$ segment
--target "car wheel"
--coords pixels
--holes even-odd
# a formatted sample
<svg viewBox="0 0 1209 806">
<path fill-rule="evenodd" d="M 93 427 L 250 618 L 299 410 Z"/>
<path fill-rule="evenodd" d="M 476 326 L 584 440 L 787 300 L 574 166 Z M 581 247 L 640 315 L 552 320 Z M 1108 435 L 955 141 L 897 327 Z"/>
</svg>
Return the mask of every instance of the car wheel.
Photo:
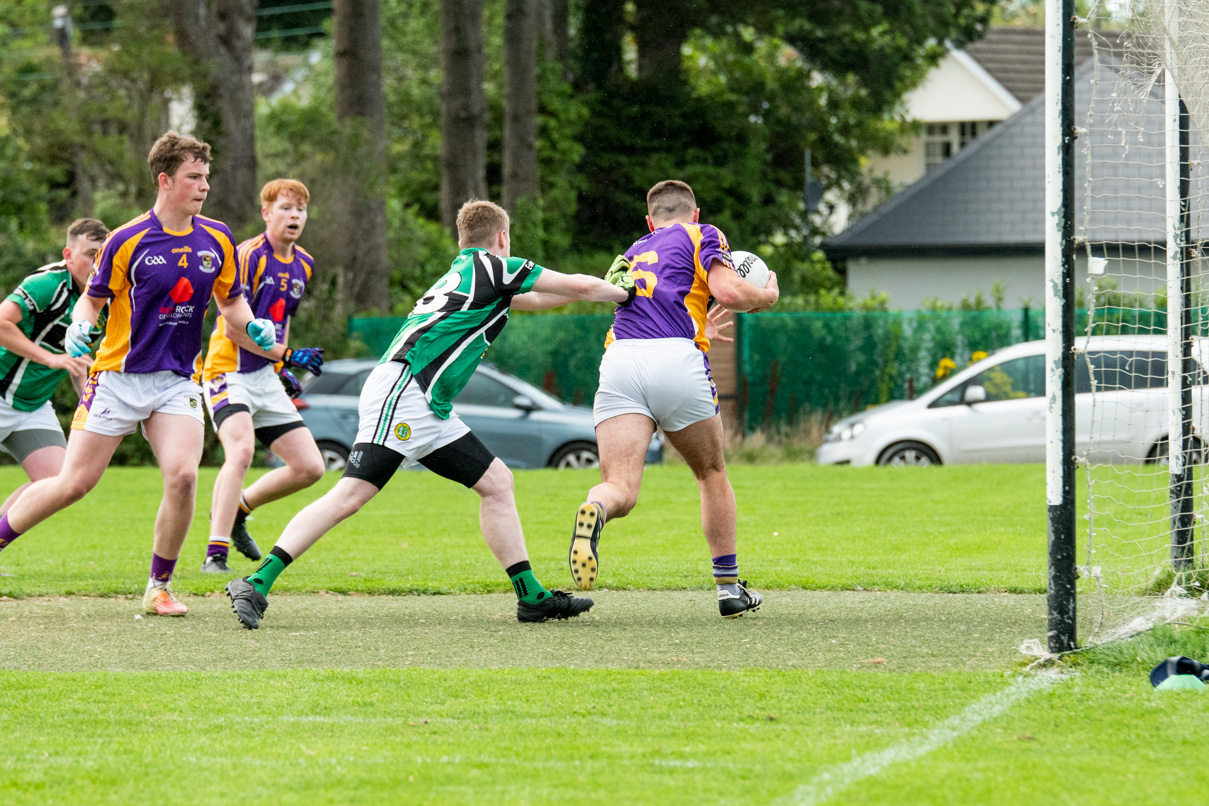
<svg viewBox="0 0 1209 806">
<path fill-rule="evenodd" d="M 342 471 L 345 467 L 349 454 L 349 449 L 338 443 L 324 440 L 316 442 L 324 462 L 325 470 L 330 471 Z"/>
<path fill-rule="evenodd" d="M 940 465 L 941 461 L 935 451 L 925 444 L 912 441 L 907 441 L 894 444 L 884 451 L 878 461 L 880 466 L 921 466 Z"/>
<path fill-rule="evenodd" d="M 589 442 L 573 442 L 562 447 L 556 451 L 550 461 L 549 466 L 558 469 L 589 468 L 599 467 L 599 454 L 597 445 Z"/>
<path fill-rule="evenodd" d="M 1145 460 L 1145 464 L 1169 465 L 1169 441 L 1165 435 L 1152 447 Z M 1209 463 L 1209 456 L 1203 443 L 1197 438 L 1193 436 L 1191 447 L 1191 464 L 1204 464 Z"/>
</svg>

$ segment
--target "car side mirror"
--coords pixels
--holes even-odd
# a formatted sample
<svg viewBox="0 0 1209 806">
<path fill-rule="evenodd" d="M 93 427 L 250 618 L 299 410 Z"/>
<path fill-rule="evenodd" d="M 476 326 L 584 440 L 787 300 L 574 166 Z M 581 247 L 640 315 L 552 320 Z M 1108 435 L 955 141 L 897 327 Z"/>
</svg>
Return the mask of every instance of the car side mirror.
<svg viewBox="0 0 1209 806">
<path fill-rule="evenodd" d="M 969 405 L 984 402 L 988 399 L 984 386 L 971 384 L 964 389 L 962 400 L 964 404 Z"/>
<path fill-rule="evenodd" d="M 531 412 L 539 409 L 540 407 L 529 397 L 525 395 L 516 395 L 512 401 L 512 405 L 517 408 L 527 412 Z"/>
</svg>

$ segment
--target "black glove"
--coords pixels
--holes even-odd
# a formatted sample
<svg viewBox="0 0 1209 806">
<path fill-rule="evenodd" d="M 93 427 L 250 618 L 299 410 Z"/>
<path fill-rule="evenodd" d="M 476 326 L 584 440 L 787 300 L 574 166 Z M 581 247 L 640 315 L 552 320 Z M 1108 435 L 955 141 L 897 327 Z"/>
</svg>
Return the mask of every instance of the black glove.
<svg viewBox="0 0 1209 806">
<path fill-rule="evenodd" d="M 302 348 L 296 349 L 287 348 L 282 360 L 286 367 L 302 369 L 307 371 L 316 376 L 321 375 L 324 361 L 324 348 Z"/>
<path fill-rule="evenodd" d="M 291 399 L 296 398 L 302 393 L 302 388 L 300 383 L 288 369 L 283 367 L 278 374 L 288 395 Z"/>
</svg>

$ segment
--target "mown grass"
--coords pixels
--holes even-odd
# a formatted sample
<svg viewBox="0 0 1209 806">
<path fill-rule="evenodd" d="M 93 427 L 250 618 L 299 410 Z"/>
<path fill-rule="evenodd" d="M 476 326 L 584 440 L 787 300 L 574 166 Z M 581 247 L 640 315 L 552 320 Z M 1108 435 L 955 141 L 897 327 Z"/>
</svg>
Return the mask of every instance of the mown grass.
<svg viewBox="0 0 1209 806">
<path fill-rule="evenodd" d="M 606 530 L 597 607 L 582 619 L 538 626 L 515 623 L 506 581 L 478 535 L 475 496 L 426 473 L 403 473 L 366 510 L 337 529 L 283 575 L 261 631 L 240 630 L 214 578 L 198 573 L 207 531 L 202 503 L 177 578 L 193 611 L 183 620 L 141 618 L 137 594 L 145 579 L 159 483 L 154 470 L 114 468 L 88 500 L 50 520 L 0 554 L 0 626 L 0 734 L 6 738 L 0 792 L 4 804 L 131 802 L 229 803 L 260 799 L 283 803 L 824 803 L 1135 803 L 1186 796 L 1209 785 L 1197 726 L 1209 719 L 1209 695 L 1153 691 L 1145 675 L 1158 660 L 1177 653 L 1209 660 L 1209 639 L 1198 629 L 1165 628 L 1068 659 L 1061 679 L 999 711 L 993 707 L 1025 664 L 1014 648 L 1024 637 L 1044 638 L 1045 513 L 1043 468 L 1013 466 L 913 469 L 820 468 L 804 464 L 736 468 L 742 573 L 769 596 L 762 611 L 726 622 L 715 614 L 695 489 L 685 467 L 649 467 L 639 510 Z M 549 584 L 567 584 L 564 557 L 571 513 L 595 478 L 591 471 L 517 473 L 518 500 L 535 568 Z M 252 527 L 266 549 L 290 516 L 335 481 L 327 478 L 317 489 L 259 511 Z M 0 470 L 0 484 L 18 484 L 17 471 Z M 213 471 L 203 471 L 201 496 L 207 499 Z M 363 594 L 459 594 L 389 598 Z"/>
<path fill-rule="evenodd" d="M 740 573 L 758 587 L 966 592 L 1039 592 L 1045 589 L 1045 520 L 1043 468 L 1032 466 L 913 468 L 825 468 L 802 464 L 734 468 L 731 473 L 739 504 Z M 338 527 L 281 577 L 282 592 L 447 593 L 508 591 L 508 583 L 478 535 L 477 495 L 424 471 L 399 474 L 364 510 Z M 0 554 L 0 569 L 15 576 L 0 578 L 0 595 L 111 595 L 140 591 L 150 558 L 152 530 L 160 493 L 159 477 L 153 468 L 112 468 L 89 498 L 33 529 Z M 697 489 L 685 466 L 647 467 L 638 507 L 631 515 L 608 526 L 601 544 L 602 586 L 612 589 L 710 589 L 710 557 L 701 532 Z M 542 471 L 516 473 L 517 500 L 535 572 L 551 586 L 569 586 L 565 557 L 574 511 L 598 476 L 595 471 Z M 178 569 L 177 584 L 186 593 L 220 589 L 220 582 L 199 572 L 208 535 L 206 516 L 214 470 L 203 468 L 196 517 Z M 266 552 L 292 515 L 336 482 L 332 474 L 313 489 L 259 509 L 249 527 Z M 17 486 L 20 470 L 0 468 L 0 489 Z M 234 566 L 246 574 L 253 565 L 233 555 Z"/>
</svg>

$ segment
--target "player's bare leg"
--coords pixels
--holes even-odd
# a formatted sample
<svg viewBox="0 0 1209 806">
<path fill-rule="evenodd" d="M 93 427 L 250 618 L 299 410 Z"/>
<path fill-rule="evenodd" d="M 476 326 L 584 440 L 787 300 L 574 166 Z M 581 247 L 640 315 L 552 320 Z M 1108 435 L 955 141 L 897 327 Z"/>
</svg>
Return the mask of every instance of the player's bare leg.
<svg viewBox="0 0 1209 806">
<path fill-rule="evenodd" d="M 61 472 L 54 476 L 30 484 L 2 519 L 14 532 L 23 533 L 52 515 L 81 499 L 93 489 L 103 474 L 122 437 L 103 435 L 76 429 L 70 434 Z"/>
<path fill-rule="evenodd" d="M 310 431 L 305 428 L 294 428 L 272 442 L 269 449 L 285 462 L 285 466 L 266 473 L 243 492 L 244 498 L 252 509 L 282 498 L 312 485 L 322 478 L 325 470 L 323 459 Z"/>
<path fill-rule="evenodd" d="M 514 494 L 514 482 L 512 474 L 500 459 L 495 458 L 484 474 L 472 489 L 481 496 L 480 507 L 480 528 L 485 541 L 501 566 L 507 568 L 519 562 L 527 561 L 528 557 Z"/>
<path fill-rule="evenodd" d="M 56 445 L 51 445 L 37 450 L 28 455 L 21 463 L 23 468 L 30 480 L 12 492 L 0 507 L 0 515 L 7 513 L 11 506 L 31 483 L 56 476 L 62 468 L 66 452 L 66 448 Z"/>
<path fill-rule="evenodd" d="M 598 543 L 605 520 L 623 517 L 636 505 L 644 469 L 646 453 L 655 430 L 654 421 L 645 415 L 632 413 L 619 415 L 603 421 L 596 427 L 602 482 L 590 489 L 585 502 L 577 510 L 568 560 L 573 579 L 580 590 L 590 590 L 594 587 L 599 569 Z"/>
<path fill-rule="evenodd" d="M 485 541 L 512 583 L 517 596 L 517 618 L 523 622 L 540 622 L 574 617 L 592 608 L 593 600 L 581 597 L 572 597 L 561 591 L 549 591 L 536 579 L 529 562 L 522 529 L 515 501 L 513 475 L 499 457 L 492 459 L 487 469 L 472 488 L 480 497 L 480 527 Z"/>
<path fill-rule="evenodd" d="M 156 519 L 151 573 L 144 599 L 144 608 L 147 613 L 170 616 L 184 616 L 188 609 L 172 594 L 169 584 L 192 520 L 195 507 L 198 469 L 203 449 L 204 425 L 191 416 L 156 412 L 145 421 L 143 427 L 160 467 L 164 491 Z"/>
<path fill-rule="evenodd" d="M 734 493 L 726 472 L 723 444 L 723 433 L 720 415 L 714 416 L 677 431 L 665 432 L 668 440 L 676 451 L 683 457 L 695 476 L 700 492 L 702 524 L 713 561 L 714 579 L 718 588 L 720 613 L 726 617 L 734 617 L 758 608 L 762 603 L 761 594 L 746 590 L 746 583 L 739 580 L 736 549 L 737 511 Z"/>
<path fill-rule="evenodd" d="M 218 435 L 224 451 L 224 461 L 215 480 L 212 492 L 210 515 L 210 538 L 208 543 L 206 560 L 202 567 L 202 571 L 213 573 L 230 573 L 226 563 L 231 541 L 232 530 L 240 503 L 240 498 L 243 482 L 254 457 L 255 441 L 251 415 L 247 412 L 239 411 L 225 417 L 218 429 Z M 259 559 L 259 548 L 243 545 L 241 551 L 255 559 Z"/>
<path fill-rule="evenodd" d="M 252 575 L 228 583 L 225 589 L 240 623 L 249 629 L 257 629 L 267 607 L 267 593 L 282 571 L 336 525 L 357 512 L 379 492 L 379 488 L 370 482 L 345 476 L 341 478 L 331 490 L 296 514 L 290 521 L 272 549 Z"/>
</svg>

